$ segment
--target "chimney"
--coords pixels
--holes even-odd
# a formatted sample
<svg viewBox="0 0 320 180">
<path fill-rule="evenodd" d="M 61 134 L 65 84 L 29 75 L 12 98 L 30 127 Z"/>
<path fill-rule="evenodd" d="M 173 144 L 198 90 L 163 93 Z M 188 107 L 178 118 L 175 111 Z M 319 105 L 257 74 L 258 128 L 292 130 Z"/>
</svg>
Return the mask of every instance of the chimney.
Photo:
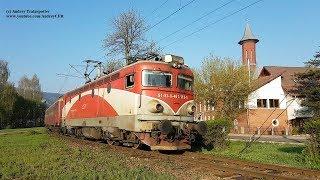
<svg viewBox="0 0 320 180">
<path fill-rule="evenodd" d="M 248 23 L 245 28 L 243 37 L 242 38 L 238 43 L 239 44 L 242 46 L 242 64 L 247 67 L 249 68 L 250 72 L 255 72 L 256 68 L 256 43 L 260 41 L 253 35 L 253 34 L 249 25 Z"/>
</svg>

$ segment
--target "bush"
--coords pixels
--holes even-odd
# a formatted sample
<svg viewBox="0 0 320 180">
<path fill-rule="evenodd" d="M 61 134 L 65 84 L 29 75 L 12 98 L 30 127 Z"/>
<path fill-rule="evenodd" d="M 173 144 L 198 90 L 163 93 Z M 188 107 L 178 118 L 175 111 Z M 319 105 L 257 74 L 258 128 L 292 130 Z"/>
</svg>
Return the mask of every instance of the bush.
<svg viewBox="0 0 320 180">
<path fill-rule="evenodd" d="M 227 144 L 227 136 L 230 131 L 231 124 L 230 123 L 227 119 L 214 119 L 216 120 L 212 120 L 206 121 L 207 127 L 207 132 L 204 137 L 206 145 L 209 147 L 216 148 L 224 148 Z"/>
<path fill-rule="evenodd" d="M 310 135 L 310 136 L 308 139 L 307 146 L 307 150 L 308 154 L 310 157 L 310 159 L 312 159 L 319 163 L 320 163 L 320 118 L 316 119 L 312 119 L 308 122 L 306 123 L 305 128 L 306 133 Z"/>
</svg>

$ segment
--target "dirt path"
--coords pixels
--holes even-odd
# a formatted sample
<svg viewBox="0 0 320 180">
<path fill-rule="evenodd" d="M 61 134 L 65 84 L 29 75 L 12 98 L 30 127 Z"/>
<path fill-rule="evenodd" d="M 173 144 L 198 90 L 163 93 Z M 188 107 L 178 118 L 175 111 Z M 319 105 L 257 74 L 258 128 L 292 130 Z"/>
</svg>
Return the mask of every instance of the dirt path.
<svg viewBox="0 0 320 180">
<path fill-rule="evenodd" d="M 149 168 L 157 172 L 168 173 L 173 175 L 179 179 L 262 179 L 300 179 L 298 180 L 307 179 L 320 179 L 320 172 L 312 170 L 294 168 L 275 165 L 269 165 L 249 162 L 218 157 L 195 152 L 173 153 L 161 153 L 157 151 L 137 150 L 125 147 L 117 146 L 110 146 L 104 143 L 78 139 L 71 137 L 62 136 L 69 142 L 71 146 L 86 146 L 94 149 L 103 147 L 108 151 L 126 156 L 124 160 L 129 167 L 144 166 Z"/>
</svg>

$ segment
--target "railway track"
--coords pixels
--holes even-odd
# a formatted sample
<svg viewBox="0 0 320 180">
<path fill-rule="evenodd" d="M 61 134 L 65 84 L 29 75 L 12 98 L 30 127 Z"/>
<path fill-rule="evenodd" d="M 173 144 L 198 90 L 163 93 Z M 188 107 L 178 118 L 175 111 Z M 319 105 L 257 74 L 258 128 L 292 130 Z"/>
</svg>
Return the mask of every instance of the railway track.
<svg viewBox="0 0 320 180">
<path fill-rule="evenodd" d="M 299 180 L 306 179 L 320 179 L 320 172 L 315 170 L 303 169 L 288 167 L 276 165 L 263 164 L 259 163 L 237 160 L 226 158 L 217 157 L 209 155 L 205 155 L 197 153 L 195 156 L 199 163 L 205 164 L 210 162 L 210 167 L 219 170 L 223 172 L 221 177 L 229 177 L 231 173 L 233 175 L 230 177 L 236 177 L 240 178 L 241 177 L 251 179 L 301 179 Z M 185 152 L 184 156 L 194 155 L 194 153 Z M 225 176 L 223 173 L 226 173 Z"/>
<path fill-rule="evenodd" d="M 64 138 L 80 146 L 93 146 L 97 147 L 102 146 L 108 146 L 108 150 L 118 153 L 124 154 L 127 157 L 133 158 L 133 160 L 138 162 L 130 162 L 150 167 L 150 168 L 175 175 L 178 179 L 196 179 L 194 178 L 203 179 L 283 179 L 302 180 L 306 179 L 315 180 L 320 179 L 320 171 L 275 165 L 244 161 L 227 158 L 217 157 L 212 155 L 208 155 L 197 152 L 193 152 L 187 151 L 183 153 L 161 153 L 157 151 L 137 150 L 125 147 L 117 146 L 110 146 L 105 143 L 79 139 L 71 137 L 61 136 Z"/>
</svg>

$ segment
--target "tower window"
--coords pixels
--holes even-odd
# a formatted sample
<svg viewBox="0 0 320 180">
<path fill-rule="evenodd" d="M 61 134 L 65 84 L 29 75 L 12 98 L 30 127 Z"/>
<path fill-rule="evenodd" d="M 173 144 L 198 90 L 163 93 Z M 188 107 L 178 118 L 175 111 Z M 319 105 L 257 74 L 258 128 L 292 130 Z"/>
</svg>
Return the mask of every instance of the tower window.
<svg viewBox="0 0 320 180">
<path fill-rule="evenodd" d="M 245 51 L 246 55 L 245 53 L 246 57 L 246 60 L 248 60 L 248 51 L 247 50 Z"/>
</svg>

